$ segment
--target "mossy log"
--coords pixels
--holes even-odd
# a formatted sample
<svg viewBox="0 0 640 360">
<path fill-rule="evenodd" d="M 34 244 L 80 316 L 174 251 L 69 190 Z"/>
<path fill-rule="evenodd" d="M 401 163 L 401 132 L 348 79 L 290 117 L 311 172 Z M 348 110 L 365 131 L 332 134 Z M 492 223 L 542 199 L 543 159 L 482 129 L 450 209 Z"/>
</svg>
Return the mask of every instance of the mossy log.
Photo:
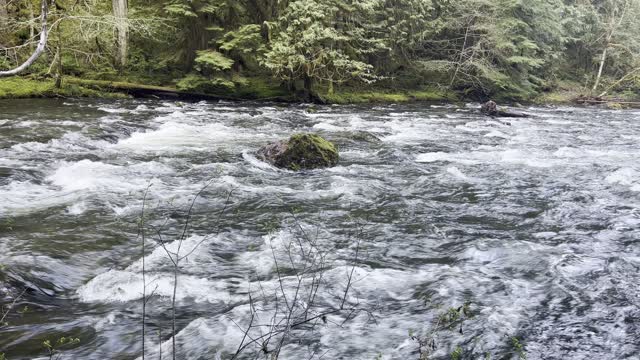
<svg viewBox="0 0 640 360">
<path fill-rule="evenodd" d="M 182 91 L 169 87 L 145 85 L 125 82 L 119 82 L 95 80 L 69 79 L 66 82 L 79 85 L 101 91 L 109 91 L 125 93 L 133 97 L 146 98 L 176 99 L 181 100 L 227 100 L 234 101 L 239 99 L 231 97 L 216 95 L 212 95 Z"/>
</svg>

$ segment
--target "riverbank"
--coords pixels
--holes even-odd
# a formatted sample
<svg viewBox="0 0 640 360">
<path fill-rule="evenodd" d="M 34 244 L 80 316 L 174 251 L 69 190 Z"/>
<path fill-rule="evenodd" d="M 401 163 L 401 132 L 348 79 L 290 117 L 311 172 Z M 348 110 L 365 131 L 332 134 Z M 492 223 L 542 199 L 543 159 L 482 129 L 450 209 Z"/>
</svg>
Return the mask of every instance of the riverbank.
<svg viewBox="0 0 640 360">
<path fill-rule="evenodd" d="M 0 79 L 0 99 L 74 97 L 105 98 L 128 98 L 135 97 L 162 98 L 197 101 L 202 100 L 219 100 L 240 101 L 249 100 L 287 102 L 298 102 L 302 101 L 295 93 L 282 87 L 274 81 L 264 78 L 246 78 L 239 82 L 234 83 L 234 87 L 228 90 L 199 92 L 183 90 L 176 86 L 167 85 L 163 86 L 142 84 L 137 82 L 84 79 L 72 77 L 65 77 L 60 88 L 55 88 L 55 80 L 51 78 L 19 77 Z M 388 88 L 370 88 L 366 89 L 343 87 L 330 94 L 325 92 L 317 97 L 316 101 L 329 104 L 405 103 L 418 102 L 443 102 L 452 103 L 475 99 L 471 99 L 458 92 L 432 88 L 412 89 Z M 640 94 L 629 92 L 613 93 L 595 100 L 585 100 L 584 92 L 578 84 L 562 83 L 554 90 L 542 93 L 528 103 L 540 105 L 549 104 L 555 105 L 578 104 L 601 105 L 612 109 L 635 108 L 640 107 Z M 513 103 L 517 100 L 502 97 L 504 103 Z"/>
<path fill-rule="evenodd" d="M 233 101 L 248 100 L 269 100 L 285 102 L 292 102 L 296 100 L 292 94 L 285 91 L 278 86 L 270 84 L 263 79 L 254 78 L 241 83 L 232 90 L 223 92 L 208 92 L 186 91 L 175 86 L 148 85 L 124 80 L 104 80 L 84 79 L 73 77 L 64 77 L 60 88 L 56 88 L 54 78 L 19 77 L 0 78 L 0 99 L 74 97 L 107 98 L 123 98 L 138 97 L 161 98 L 174 98 L 182 100 L 229 100 Z"/>
<path fill-rule="evenodd" d="M 118 92 L 104 91 L 89 88 L 89 87 L 65 81 L 61 88 L 56 88 L 54 79 L 45 79 L 37 80 L 32 78 L 20 77 L 9 77 L 11 78 L 0 79 L 0 99 L 38 98 L 73 97 L 110 98 L 127 98 L 126 94 Z"/>
<path fill-rule="evenodd" d="M 258 78 L 249 78 L 232 89 L 224 92 L 209 91 L 205 92 L 184 91 L 174 86 L 157 86 L 124 81 L 90 80 L 71 77 L 65 77 L 61 89 L 55 88 L 55 81 L 51 79 L 37 79 L 25 77 L 12 77 L 5 79 L 0 79 L 0 99 L 30 98 L 77 97 L 109 98 L 144 97 L 169 98 L 176 98 L 184 100 L 229 100 L 233 101 L 252 100 L 266 100 L 284 102 L 297 102 L 301 100 L 292 92 L 284 89 L 274 82 L 269 83 L 268 79 Z M 451 102 L 459 101 L 460 97 L 455 93 L 432 89 L 407 90 L 401 89 L 360 89 L 346 88 L 330 94 L 318 96 L 318 101 L 330 104 L 394 103 L 404 103 L 416 101 Z"/>
</svg>

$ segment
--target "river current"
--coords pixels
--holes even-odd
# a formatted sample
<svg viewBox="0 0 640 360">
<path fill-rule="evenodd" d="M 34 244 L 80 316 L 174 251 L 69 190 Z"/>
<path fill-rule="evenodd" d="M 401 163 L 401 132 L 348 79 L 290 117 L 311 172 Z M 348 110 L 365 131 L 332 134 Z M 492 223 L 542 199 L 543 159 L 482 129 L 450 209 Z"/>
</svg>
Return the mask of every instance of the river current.
<svg viewBox="0 0 640 360">
<path fill-rule="evenodd" d="M 0 283 L 0 301 L 6 307 L 19 297 L 0 330 L 0 351 L 10 359 L 49 358 L 42 341 L 56 342 L 63 335 L 80 341 L 60 348 L 60 359 L 135 359 L 141 357 L 142 258 L 140 224 L 147 226 L 145 249 L 147 296 L 145 351 L 148 359 L 170 358 L 173 269 L 153 229 L 161 229 L 168 251 L 175 251 L 186 220 L 190 222 L 185 234 L 176 292 L 177 359 L 229 359 L 236 353 L 253 312 L 249 295 L 291 293 L 300 275 L 286 269 L 287 247 L 300 229 L 313 234 L 325 258 L 316 312 L 334 307 L 348 285 L 347 303 L 363 311 L 333 313 L 303 327 L 292 329 L 281 350 L 280 359 L 419 359 L 420 339 L 432 338 L 428 359 L 486 359 L 563 359 L 640 359 L 640 111 L 561 107 L 519 108 L 533 117 L 506 121 L 479 116 L 474 103 L 466 106 L 420 104 L 367 106 L 323 106 L 235 103 L 188 103 L 148 100 L 95 101 L 97 100 L 0 100 L 0 262 L 5 284 Z M 274 168 L 252 155 L 261 145 L 300 132 L 315 132 L 337 143 L 341 153 L 338 167 L 297 173 Z M 466 306 L 468 310 L 454 328 L 434 330 L 443 313 Z M 268 358 L 256 341 L 239 358 Z M 274 310 L 266 296 L 259 303 L 266 324 Z M 247 337 L 255 338 L 265 329 L 257 329 Z"/>
</svg>

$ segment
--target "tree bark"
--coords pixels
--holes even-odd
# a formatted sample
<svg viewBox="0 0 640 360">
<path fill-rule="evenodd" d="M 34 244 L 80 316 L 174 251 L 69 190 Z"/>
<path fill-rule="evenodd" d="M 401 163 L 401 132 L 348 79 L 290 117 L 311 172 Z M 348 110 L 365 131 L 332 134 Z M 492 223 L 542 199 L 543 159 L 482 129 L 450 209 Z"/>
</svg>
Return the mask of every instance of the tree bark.
<svg viewBox="0 0 640 360">
<path fill-rule="evenodd" d="M 31 23 L 29 27 L 29 38 L 32 39 L 35 37 L 35 27 L 33 23 Z M 34 10 L 32 2 L 29 2 L 29 10 L 30 18 L 33 19 L 35 18 Z M 29 48 L 33 51 L 34 48 L 33 45 L 32 43 Z"/>
<path fill-rule="evenodd" d="M 304 77 L 304 96 L 306 101 L 311 101 L 313 97 L 313 78 L 307 74 L 305 74 Z"/>
<path fill-rule="evenodd" d="M 607 56 L 608 48 L 608 43 L 607 46 L 603 51 L 602 56 L 600 61 L 599 70 L 597 74 L 596 80 L 594 85 L 592 91 L 596 91 L 599 85 L 602 75 Z"/>
<path fill-rule="evenodd" d="M 8 19 L 7 0 L 0 0 L 0 29 L 4 28 L 7 25 Z"/>
<path fill-rule="evenodd" d="M 128 39 L 129 35 L 128 20 L 128 0 L 112 0 L 113 13 L 116 23 L 116 50 L 115 63 L 120 70 L 124 69 L 127 63 L 128 51 Z"/>
<path fill-rule="evenodd" d="M 47 0 L 41 0 L 41 19 L 42 29 L 40 35 L 40 39 L 38 44 L 35 50 L 31 56 L 21 65 L 13 69 L 5 71 L 0 71 L 0 77 L 4 77 L 16 75 L 24 71 L 36 61 L 45 50 L 48 39 L 49 31 L 47 24 L 48 14 L 49 9 L 48 7 Z M 55 0 L 52 0 L 52 5 L 55 5 Z"/>
</svg>

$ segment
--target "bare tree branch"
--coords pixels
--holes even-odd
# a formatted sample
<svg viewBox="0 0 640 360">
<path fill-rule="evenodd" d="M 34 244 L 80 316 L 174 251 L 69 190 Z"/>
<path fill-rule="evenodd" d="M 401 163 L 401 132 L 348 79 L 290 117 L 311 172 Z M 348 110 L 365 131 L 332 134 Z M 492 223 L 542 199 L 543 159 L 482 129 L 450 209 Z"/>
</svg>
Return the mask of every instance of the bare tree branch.
<svg viewBox="0 0 640 360">
<path fill-rule="evenodd" d="M 49 31 L 47 24 L 49 8 L 46 0 L 41 0 L 41 19 L 42 29 L 40 35 L 40 39 L 36 48 L 32 55 L 21 65 L 13 69 L 5 71 L 0 71 L 0 77 L 4 77 L 16 75 L 24 71 L 34 63 L 41 55 L 45 51 L 48 39 Z M 55 5 L 55 0 L 52 0 L 52 5 Z"/>
</svg>

